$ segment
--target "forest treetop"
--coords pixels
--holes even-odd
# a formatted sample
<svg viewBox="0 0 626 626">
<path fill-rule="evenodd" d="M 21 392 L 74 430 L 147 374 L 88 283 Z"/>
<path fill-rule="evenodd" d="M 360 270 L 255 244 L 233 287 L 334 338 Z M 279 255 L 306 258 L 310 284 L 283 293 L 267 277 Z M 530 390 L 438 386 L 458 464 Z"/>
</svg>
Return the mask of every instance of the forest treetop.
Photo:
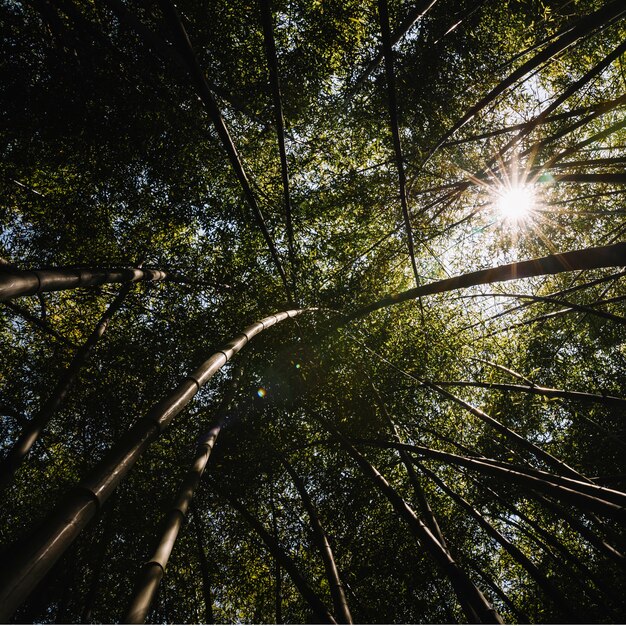
<svg viewBox="0 0 626 626">
<path fill-rule="evenodd" d="M 371 461 L 395 490 L 419 511 L 420 485 L 454 557 L 507 621 L 568 619 L 568 602 L 588 621 L 614 621 L 624 608 L 620 558 L 610 560 L 593 541 L 606 541 L 620 554 L 619 523 L 567 504 L 568 526 L 558 498 L 532 499 L 527 483 L 480 477 L 479 470 L 424 451 L 480 457 L 565 477 L 568 471 L 623 490 L 625 363 L 622 252 L 601 263 L 598 249 L 624 241 L 626 8 L 617 0 L 352 1 L 126 0 L 0 2 L 3 141 L 0 163 L 0 271 L 87 268 L 96 272 L 141 266 L 147 278 L 133 285 L 61 290 L 12 300 L 0 309 L 0 441 L 11 450 L 105 315 L 101 332 L 7 491 L 0 527 L 6 547 L 37 527 L 57 503 L 156 402 L 248 324 L 285 310 L 314 309 L 268 329 L 208 383 L 139 460 L 120 487 L 44 580 L 45 590 L 18 610 L 17 621 L 116 621 L 130 600 L 138 564 L 146 560 L 199 438 L 213 424 L 218 405 L 226 412 L 224 427 L 195 500 L 191 523 L 184 525 L 149 619 L 153 621 L 302 622 L 317 618 L 288 563 L 273 553 L 246 514 L 260 520 L 337 619 L 333 586 L 320 556 L 316 514 L 329 537 L 355 622 L 442 622 L 469 617 L 454 584 L 397 516 L 397 503 L 377 491 L 365 463 Z M 448 287 L 391 307 L 387 296 L 473 272 L 580 250 L 559 269 L 542 260 L 522 279 L 518 267 Z M 407 453 L 383 447 L 395 438 L 422 449 L 415 475 L 405 467 Z M 463 497 L 522 554 L 506 549 L 458 498 Z M 328 333 L 328 322 L 380 301 L 385 304 Z M 228 391 L 238 363 L 244 368 L 236 391 Z M 568 586 L 573 570 L 579 574 L 581 589 Z M 167 280 L 155 280 L 151 270 L 167 272 Z"/>
</svg>

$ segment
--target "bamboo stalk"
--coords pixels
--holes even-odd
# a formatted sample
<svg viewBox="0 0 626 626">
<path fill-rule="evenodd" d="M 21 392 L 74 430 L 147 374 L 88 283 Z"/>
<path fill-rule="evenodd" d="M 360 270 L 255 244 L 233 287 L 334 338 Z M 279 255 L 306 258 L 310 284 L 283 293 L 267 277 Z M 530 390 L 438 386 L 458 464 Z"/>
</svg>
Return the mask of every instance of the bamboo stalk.
<svg viewBox="0 0 626 626">
<path fill-rule="evenodd" d="M 205 75 L 200 66 L 186 30 L 174 5 L 170 0 L 159 0 L 160 5 L 176 40 L 180 53 L 184 60 L 190 77 L 199 96 L 207 110 L 228 157 L 235 174 L 240 184 L 247 202 L 269 249 L 272 260 L 278 272 L 290 302 L 292 299 L 286 275 L 276 248 L 241 161 L 240 157 L 209 86 Z"/>
<path fill-rule="evenodd" d="M 139 624 L 144 623 L 165 572 L 169 559 L 192 499 L 202 477 L 216 441 L 227 417 L 227 412 L 234 398 L 241 373 L 240 369 L 235 375 L 224 400 L 216 414 L 213 426 L 199 439 L 194 459 L 180 485 L 172 507 L 165 515 L 161 524 L 162 530 L 153 554 L 141 569 L 129 607 L 123 621 L 129 624 Z"/>
<path fill-rule="evenodd" d="M 57 331 L 44 320 L 33 315 L 27 310 L 9 301 L 5 301 L 4 306 L 40 330 L 56 339 L 62 343 L 67 347 L 74 348 L 78 347 L 73 342 Z"/>
<path fill-rule="evenodd" d="M 337 623 L 323 602 L 302 576 L 295 562 L 256 518 L 237 500 L 231 495 L 220 489 L 215 488 L 217 492 L 230 503 L 232 507 L 236 509 L 260 537 L 267 547 L 274 559 L 280 563 L 290 577 L 303 598 L 309 605 L 315 616 L 316 623 L 326 623 L 333 624 Z"/>
<path fill-rule="evenodd" d="M 431 531 L 418 517 L 405 501 L 379 472 L 350 442 L 342 433 L 320 414 L 316 413 L 316 418 L 329 432 L 333 434 L 354 460 L 366 476 L 370 478 L 385 496 L 398 514 L 407 524 L 413 535 L 428 552 L 436 563 L 448 577 L 466 614 L 468 620 L 473 621 L 477 618 L 483 623 L 503 623 L 501 617 L 485 598 L 482 593 L 442 546 Z M 473 613 L 478 609 L 478 614 Z"/>
<path fill-rule="evenodd" d="M 276 451 L 281 462 L 291 477 L 310 519 L 314 539 L 321 554 L 332 598 L 334 610 L 338 623 L 345 624 L 353 624 L 352 618 L 345 594 L 328 537 L 302 479 L 298 474 L 293 466 L 284 455 Z"/>
<path fill-rule="evenodd" d="M 288 310 L 266 318 L 247 327 L 241 333 L 215 353 L 187 377 L 129 430 L 104 458 L 67 496 L 56 508 L 34 535 L 15 544 L 5 560 L 4 574 L 0 588 L 0 620 L 8 620 L 59 558 L 73 542 L 85 526 L 114 491 L 149 445 L 165 431 L 176 415 L 182 411 L 189 402 L 211 377 L 218 371 L 257 334 L 281 321 L 301 314 L 305 310 Z"/>
<path fill-rule="evenodd" d="M 473 406 L 457 396 L 442 388 L 437 384 L 426 381 L 424 384 L 428 388 L 453 401 L 460 406 L 482 421 L 487 423 L 507 438 L 546 463 L 557 468 L 565 474 L 577 480 L 586 481 L 591 481 L 562 461 L 531 442 L 483 411 Z"/>
<path fill-rule="evenodd" d="M 550 255 L 526 261 L 518 262 L 476 271 L 434 282 L 399 293 L 386 296 L 379 300 L 368 304 L 346 315 L 339 316 L 327 323 L 327 329 L 321 336 L 380 309 L 423 296 L 437 294 L 484 284 L 490 284 L 524 278 L 588 269 L 626 266 L 626 241 L 615 244 Z"/>
<path fill-rule="evenodd" d="M 423 516 L 424 520 L 443 548 L 450 553 L 447 543 L 422 487 L 409 455 L 405 450 L 398 450 L 399 454 L 405 468 Z M 399 431 L 387 409 L 374 382 L 370 380 L 370 384 L 372 388 L 379 407 L 392 431 L 392 435 L 395 441 L 402 443 Z"/>
<path fill-rule="evenodd" d="M 389 37 L 390 45 L 393 46 L 401 40 L 415 23 L 427 14 L 429 10 L 433 7 L 437 0 L 421 0 L 409 13 L 399 26 Z M 383 60 L 385 56 L 384 46 L 380 50 L 368 64 L 365 69 L 357 79 L 345 98 L 346 102 L 352 98 L 371 74 Z"/>
<path fill-rule="evenodd" d="M 435 474 L 423 465 L 417 462 L 417 465 L 421 471 L 427 476 L 445 493 L 457 504 L 469 514 L 489 536 L 497 542 L 510 556 L 524 568 L 537 583 L 544 592 L 565 615 L 568 620 L 573 620 L 576 614 L 569 609 L 567 599 L 525 554 L 488 521 L 466 500 L 447 485 Z"/>
<path fill-rule="evenodd" d="M 467 111 L 435 145 L 430 151 L 424 162 L 423 166 L 445 142 L 457 131 L 475 117 L 475 115 L 492 102 L 502 93 L 520 79 L 544 63 L 548 61 L 581 38 L 587 36 L 597 28 L 603 26 L 621 15 L 626 9 L 619 0 L 613 0 L 594 12 L 581 18 L 573 28 L 567 30 L 557 39 L 527 61 L 501 81 L 487 94 L 471 107 Z"/>
<path fill-rule="evenodd" d="M 466 381 L 433 381 L 432 384 L 441 387 L 475 387 L 505 391 L 525 393 L 543 396 L 549 398 L 560 398 L 588 403 L 597 403 L 609 406 L 623 407 L 626 406 L 626 399 L 615 396 L 595 394 L 585 392 L 564 390 L 544 387 L 536 385 L 529 386 L 523 385 L 499 383 Z"/>
<path fill-rule="evenodd" d="M 0 302 L 21 296 L 28 296 L 46 292 L 88 287 L 111 283 L 127 283 L 170 280 L 174 279 L 168 273 L 158 270 L 131 268 L 120 268 L 107 270 L 66 268 L 38 270 L 26 270 L 6 269 L 0 265 Z"/>
<path fill-rule="evenodd" d="M 104 334 L 113 315 L 119 310 L 132 287 L 132 282 L 123 286 L 118 294 L 102 315 L 91 333 L 85 342 L 76 352 L 50 395 L 41 406 L 34 418 L 24 426 L 18 439 L 10 449 L 0 465 L 0 490 L 13 480 L 14 475 L 47 425 L 59 409 L 94 348 Z"/>
<path fill-rule="evenodd" d="M 261 20 L 273 99 L 278 144 L 281 167 L 281 175 L 283 187 L 285 208 L 286 226 L 291 274 L 291 285 L 293 297 L 297 302 L 296 281 L 296 262 L 291 202 L 289 184 L 289 174 L 285 141 L 285 127 L 282 103 L 282 99 L 277 55 L 273 32 L 273 24 L 270 0 L 260 0 Z"/>
<path fill-rule="evenodd" d="M 208 560 L 204 548 L 205 540 L 201 525 L 198 518 L 197 509 L 193 508 L 192 523 L 194 527 L 198 556 L 202 579 L 202 589 L 205 608 L 205 612 L 204 617 L 201 621 L 205 624 L 215 624 L 215 618 L 213 608 L 213 595 L 211 587 L 211 578 Z"/>
<path fill-rule="evenodd" d="M 385 448 L 401 448 L 420 455 L 458 465 L 500 478 L 529 488 L 529 494 L 533 495 L 534 490 L 555 496 L 583 509 L 601 514 L 620 521 L 626 520 L 626 494 L 592 484 L 575 481 L 556 475 L 529 468 L 514 467 L 491 459 L 462 457 L 454 454 L 419 446 L 386 441 L 354 440 L 364 445 L 372 445 Z"/>
<path fill-rule="evenodd" d="M 609 558 L 626 570 L 626 556 L 621 553 L 613 546 L 604 539 L 600 537 L 591 529 L 580 520 L 575 517 L 564 507 L 552 501 L 540 494 L 536 494 L 536 499 L 552 512 L 560 519 L 566 520 L 567 524 L 597 550 L 605 556 Z"/>
<path fill-rule="evenodd" d="M 530 624 L 531 622 L 530 618 L 514 604 L 511 599 L 493 579 L 482 569 L 478 565 L 475 561 L 467 557 L 463 558 L 478 575 L 484 581 L 515 615 L 522 624 Z"/>
<path fill-rule="evenodd" d="M 387 0 L 378 0 L 378 11 L 382 37 L 382 44 L 384 56 L 387 85 L 387 94 L 391 128 L 400 195 L 401 210 L 403 218 L 408 250 L 416 286 L 420 285 L 419 275 L 416 260 L 412 225 L 410 221 L 406 189 L 406 180 L 399 128 L 399 123 L 392 49 Z"/>
</svg>

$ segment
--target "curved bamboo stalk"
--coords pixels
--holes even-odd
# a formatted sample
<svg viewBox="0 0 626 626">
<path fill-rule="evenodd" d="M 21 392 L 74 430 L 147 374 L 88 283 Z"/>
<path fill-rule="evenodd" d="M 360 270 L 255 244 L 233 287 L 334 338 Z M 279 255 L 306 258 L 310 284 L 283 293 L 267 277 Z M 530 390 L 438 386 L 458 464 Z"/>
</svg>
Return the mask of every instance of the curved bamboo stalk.
<svg viewBox="0 0 626 626">
<path fill-rule="evenodd" d="M 569 603 L 563 594 L 554 585 L 523 552 L 490 523 L 468 501 L 453 490 L 433 472 L 421 464 L 416 463 L 422 472 L 427 476 L 458 505 L 468 513 L 490 537 L 496 541 L 508 554 L 524 568 L 537 583 L 544 592 L 565 615 L 570 620 L 574 619 L 575 615 L 568 607 Z"/>
<path fill-rule="evenodd" d="M 479 285 L 510 281 L 516 279 L 560 273 L 577 270 L 626 266 L 626 241 L 610 245 L 567 252 L 480 270 L 434 282 L 399 293 L 386 296 L 379 300 L 366 305 L 349 314 L 338 317 L 328 323 L 327 330 L 320 335 L 323 337 L 330 332 L 377 310 L 423 296 L 447 292 Z"/>
<path fill-rule="evenodd" d="M 440 460 L 491 475 L 528 488 L 530 496 L 536 490 L 566 501 L 582 509 L 610 517 L 619 521 L 626 521 L 626 494 L 621 492 L 604 488 L 593 484 L 576 481 L 552 474 L 529 468 L 521 468 L 485 458 L 469 458 L 420 446 L 386 441 L 354 440 L 363 445 L 371 445 L 382 448 L 403 449 L 425 457 Z"/>
<path fill-rule="evenodd" d="M 127 283 L 170 280 L 174 280 L 172 276 L 161 270 L 130 268 L 124 268 L 105 270 L 96 269 L 68 268 L 33 270 L 25 270 L 7 269 L 0 265 L 0 301 L 4 301 L 21 296 L 28 296 L 46 292 L 89 287 L 112 283 Z"/>
<path fill-rule="evenodd" d="M 282 103 L 280 80 L 278 70 L 278 62 L 273 31 L 273 24 L 270 0 L 260 0 L 261 18 L 273 100 L 276 123 L 276 128 L 281 167 L 281 173 L 284 195 L 286 226 L 291 276 L 291 286 L 294 299 L 297 302 L 296 281 L 296 262 L 292 216 L 292 210 L 289 185 L 289 174 L 285 141 L 285 127 Z"/>
<path fill-rule="evenodd" d="M 590 482 L 589 480 L 564 462 L 532 443 L 485 412 L 473 406 L 457 396 L 444 389 L 437 384 L 426 381 L 424 384 L 428 388 L 453 401 L 479 419 L 488 424 L 508 439 L 535 456 L 550 465 L 557 468 L 565 474 L 577 480 Z"/>
<path fill-rule="evenodd" d="M 595 403 L 616 406 L 626 407 L 626 399 L 609 395 L 603 395 L 577 391 L 573 391 L 549 388 L 534 385 L 530 386 L 511 384 L 484 382 L 462 381 L 436 381 L 431 384 L 443 387 L 474 387 L 506 391 L 526 393 L 552 398 L 560 398 L 579 401 L 587 403 Z"/>
<path fill-rule="evenodd" d="M 0 490 L 10 483 L 14 475 L 49 422 L 60 407 L 83 367 L 86 363 L 93 349 L 104 334 L 113 315 L 119 310 L 132 287 L 132 283 L 123 286 L 119 293 L 102 315 L 91 333 L 85 342 L 77 351 L 64 371 L 51 394 L 42 405 L 34 418 L 25 425 L 19 437 L 0 464 Z"/>
<path fill-rule="evenodd" d="M 323 560 L 325 570 L 338 623 L 345 624 L 353 624 L 352 618 L 345 594 L 328 537 L 302 479 L 298 474 L 293 466 L 284 455 L 276 451 L 277 455 L 292 479 L 310 519 L 314 538 Z"/>
<path fill-rule="evenodd" d="M 231 165 L 244 193 L 246 200 L 269 249 L 272 260 L 278 272 L 290 302 L 292 298 L 287 279 L 281 260 L 251 186 L 238 153 L 207 81 L 206 77 L 199 64 L 194 50 L 184 26 L 176 9 L 171 0 L 159 0 L 160 5 L 174 35 L 181 54 L 187 67 L 189 75 L 199 96 L 207 110 L 217 133 L 227 153 Z"/>
<path fill-rule="evenodd" d="M 317 594 L 312 589 L 299 571 L 294 561 L 256 518 L 248 512 L 246 508 L 231 495 L 224 492 L 220 489 L 216 489 L 217 493 L 227 500 L 241 515 L 261 538 L 274 558 L 281 564 L 290 577 L 303 598 L 309 605 L 319 623 L 337 624 L 337 623 Z"/>
<path fill-rule="evenodd" d="M 316 412 L 315 416 L 328 431 L 335 436 L 344 448 L 354 460 L 366 476 L 370 478 L 385 496 L 398 514 L 407 524 L 412 534 L 428 552 L 436 563 L 448 577 L 458 597 L 462 607 L 467 611 L 467 619 L 474 622 L 477 618 L 483 623 L 503 623 L 501 618 L 497 612 L 486 599 L 482 593 L 438 541 L 430 529 L 423 523 L 405 501 L 379 472 L 352 444 L 338 429 L 321 415 Z M 478 610 L 478 614 L 474 614 L 474 610 Z M 403 444 L 396 444 L 401 448 Z"/>
<path fill-rule="evenodd" d="M 68 495 L 57 507 L 34 535 L 15 544 L 5 558 L 4 574 L 0 589 L 0 621 L 9 619 L 40 581 L 76 538 L 85 526 L 114 491 L 149 445 L 168 427 L 176 415 L 180 413 L 206 382 L 252 339 L 264 330 L 286 319 L 295 317 L 306 310 L 288 310 L 266 318 L 247 327 L 243 331 L 214 354 L 188 376 L 167 396 L 152 407 L 145 416 L 136 423 L 109 452 L 99 464 Z"/>
<path fill-rule="evenodd" d="M 567 30 L 557 39 L 527 61 L 501 81 L 487 94 L 471 107 L 435 145 L 430 151 L 424 162 L 423 166 L 447 140 L 457 131 L 471 120 L 484 108 L 494 101 L 498 96 L 524 76 L 546 62 L 581 38 L 587 36 L 597 28 L 603 26 L 621 15 L 626 9 L 619 0 L 613 0 L 595 12 L 580 19 L 574 27 Z"/>
<path fill-rule="evenodd" d="M 194 494 L 199 484 L 213 449 L 227 416 L 227 412 L 237 390 L 241 369 L 235 375 L 231 385 L 215 417 L 215 424 L 199 439 L 194 459 L 190 468 L 180 484 L 174 503 L 162 521 L 162 531 L 152 555 L 139 572 L 130 605 L 122 622 L 130 624 L 140 624 L 144 622 L 166 570 L 167 564 Z"/>
</svg>

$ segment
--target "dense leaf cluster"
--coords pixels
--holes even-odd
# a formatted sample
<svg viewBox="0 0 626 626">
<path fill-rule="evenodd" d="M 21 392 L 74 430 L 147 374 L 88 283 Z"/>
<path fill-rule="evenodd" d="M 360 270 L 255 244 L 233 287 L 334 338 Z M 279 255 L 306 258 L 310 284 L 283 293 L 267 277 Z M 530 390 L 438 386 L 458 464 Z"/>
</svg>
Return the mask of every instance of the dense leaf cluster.
<svg viewBox="0 0 626 626">
<path fill-rule="evenodd" d="M 567 476 L 567 469 L 615 491 L 625 490 L 626 340 L 622 267 L 568 271 L 442 293 L 387 307 L 328 332 L 327 319 L 415 286 L 400 198 L 405 193 L 419 284 L 553 253 L 608 245 L 624 240 L 625 22 L 620 0 L 406 1 L 275 0 L 271 6 L 286 146 L 293 242 L 290 238 L 277 137 L 275 97 L 258 0 L 98 0 L 2 0 L 0 4 L 1 157 L 0 162 L 0 273 L 17 269 L 144 267 L 168 271 L 173 280 L 135 283 L 2 496 L 0 536 L 8 555 L 23 546 L 61 500 L 156 402 L 246 324 L 291 307 L 314 309 L 265 331 L 217 374 L 142 455 L 124 481 L 15 613 L 17 623 L 94 623 L 123 621 L 142 564 L 149 559 L 201 436 L 214 424 L 220 405 L 225 421 L 147 619 L 153 623 L 305 623 L 320 620 L 289 571 L 244 512 L 263 526 L 314 592 L 338 620 L 313 518 L 288 466 L 299 476 L 329 543 L 354 623 L 448 623 L 470 619 L 457 586 L 356 457 L 362 454 L 427 525 L 426 500 L 453 559 L 507 622 L 622 622 L 625 608 L 623 517 L 606 515 L 501 475 L 488 474 L 424 452 L 405 455 L 381 443 L 395 442 Z M 7 453 L 39 411 L 121 287 L 109 285 L 24 296 L 0 305 L 0 442 Z M 501 216 L 498 198 L 516 186 L 532 187 L 536 202 L 520 222 Z M 213 97 L 259 211 L 255 213 L 202 88 Z M 380 15 L 386 6 L 393 46 L 391 58 L 384 59 Z M 288 280 L 283 282 L 267 243 L 269 235 Z M 231 387 L 238 365 L 243 368 L 236 391 Z M 511 430 L 537 449 L 512 439 Z M 568 97 L 541 116 L 564 92 Z M 187 49 L 176 26 L 188 34 Z"/>
</svg>

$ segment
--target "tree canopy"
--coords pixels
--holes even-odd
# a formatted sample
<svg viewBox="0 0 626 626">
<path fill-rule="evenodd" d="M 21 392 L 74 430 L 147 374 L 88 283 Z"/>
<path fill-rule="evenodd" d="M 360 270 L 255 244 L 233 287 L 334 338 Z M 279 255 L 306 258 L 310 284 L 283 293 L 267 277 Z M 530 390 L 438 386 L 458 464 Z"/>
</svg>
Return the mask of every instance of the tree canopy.
<svg viewBox="0 0 626 626">
<path fill-rule="evenodd" d="M 2 136 L 0 226 L 0 438 L 3 454 L 0 518 L 3 620 L 21 623 L 321 623 L 620 623 L 626 613 L 626 492 L 626 333 L 625 288 L 626 6 L 619 0 L 154 0 L 1 0 Z"/>
</svg>

